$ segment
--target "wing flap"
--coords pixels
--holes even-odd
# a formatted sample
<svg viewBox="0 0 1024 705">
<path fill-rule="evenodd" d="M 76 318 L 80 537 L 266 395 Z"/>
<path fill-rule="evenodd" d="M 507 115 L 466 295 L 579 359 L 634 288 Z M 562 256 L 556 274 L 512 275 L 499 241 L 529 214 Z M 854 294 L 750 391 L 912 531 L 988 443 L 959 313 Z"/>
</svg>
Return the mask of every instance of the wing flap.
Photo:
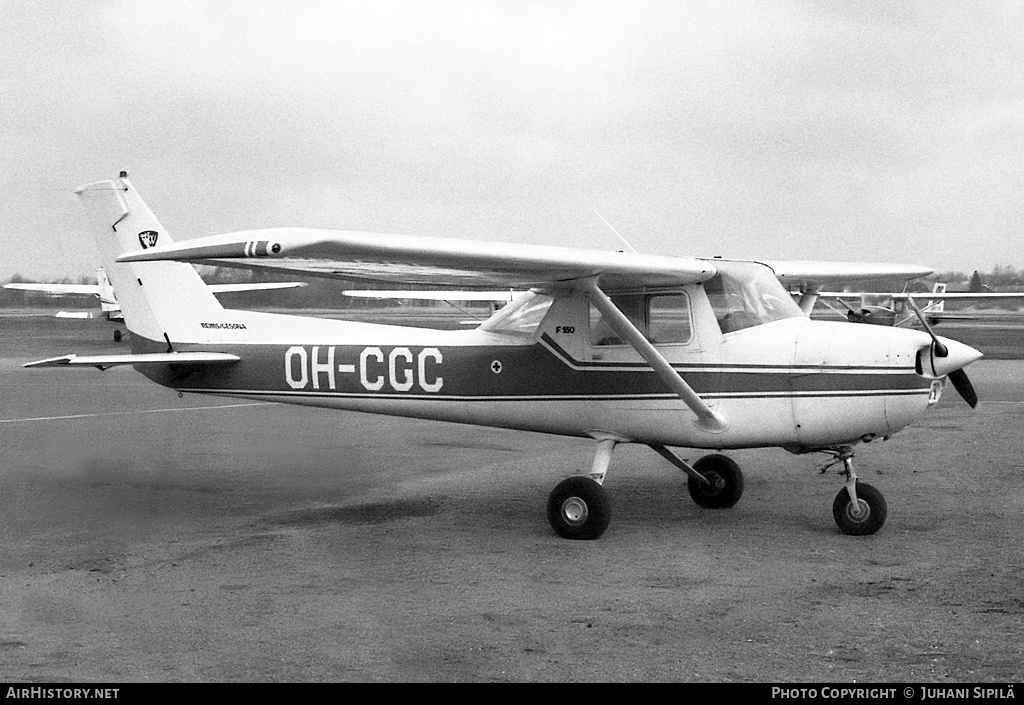
<svg viewBox="0 0 1024 705">
<path fill-rule="evenodd" d="M 23 367 L 95 367 L 102 370 L 113 366 L 149 364 L 222 364 L 235 362 L 241 359 L 236 355 L 225 353 L 190 351 L 180 352 L 82 356 L 71 354 L 23 364 Z"/>
<path fill-rule="evenodd" d="M 271 283 L 249 283 L 227 284 L 208 284 L 209 289 L 215 294 L 259 291 L 285 289 L 298 288 L 302 288 L 308 285 L 303 282 L 275 282 Z"/>
<path fill-rule="evenodd" d="M 357 289 L 353 290 L 343 290 L 343 295 L 355 298 L 443 301 L 474 302 L 478 301 L 489 302 L 510 302 L 518 292 L 514 290 L 491 291 L 479 290 L 394 290 Z"/>
</svg>

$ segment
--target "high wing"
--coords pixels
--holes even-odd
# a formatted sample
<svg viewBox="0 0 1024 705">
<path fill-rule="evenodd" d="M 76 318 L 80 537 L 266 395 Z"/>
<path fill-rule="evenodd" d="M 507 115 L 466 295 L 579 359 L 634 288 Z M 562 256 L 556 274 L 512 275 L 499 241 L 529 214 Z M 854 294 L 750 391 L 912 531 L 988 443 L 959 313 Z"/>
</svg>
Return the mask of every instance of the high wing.
<svg viewBox="0 0 1024 705">
<path fill-rule="evenodd" d="M 600 276 L 602 287 L 613 289 L 634 286 L 667 286 L 704 281 L 715 275 L 714 259 L 706 259 L 551 246 L 512 244 L 418 236 L 297 228 L 278 228 L 231 233 L 193 239 L 171 246 L 156 247 L 118 258 L 119 262 L 174 260 L 255 269 L 299 271 L 316 276 L 421 284 L 442 283 L 470 287 L 501 286 L 521 290 Z M 758 260 L 772 269 L 781 282 L 828 282 L 891 278 L 911 279 L 931 273 L 931 269 L 913 265 L 877 263 L 843 263 L 812 261 Z"/>
<path fill-rule="evenodd" d="M 820 293 L 820 286 L 825 283 L 830 283 L 875 280 L 910 280 L 931 274 L 933 270 L 916 265 L 889 263 L 845 263 L 814 261 L 761 260 L 761 263 L 771 268 L 784 286 L 799 295 L 798 304 L 805 315 L 810 316 L 819 298 L 827 295 Z"/>
<path fill-rule="evenodd" d="M 317 276 L 422 284 L 442 283 L 470 287 L 500 286 L 521 290 L 598 277 L 604 287 L 667 286 L 705 281 L 717 273 L 713 263 L 700 259 L 549 246 L 512 244 L 418 236 L 294 228 L 282 228 L 225 234 L 193 239 L 176 245 L 152 248 L 118 258 L 119 262 L 175 260 L 229 266 L 303 272 Z"/>
<path fill-rule="evenodd" d="M 829 283 L 886 279 L 909 280 L 929 275 L 934 270 L 916 265 L 889 263 L 867 263 L 845 262 L 758 260 L 773 269 L 783 285 L 798 285 L 807 288 L 817 288 L 819 284 Z"/>
</svg>

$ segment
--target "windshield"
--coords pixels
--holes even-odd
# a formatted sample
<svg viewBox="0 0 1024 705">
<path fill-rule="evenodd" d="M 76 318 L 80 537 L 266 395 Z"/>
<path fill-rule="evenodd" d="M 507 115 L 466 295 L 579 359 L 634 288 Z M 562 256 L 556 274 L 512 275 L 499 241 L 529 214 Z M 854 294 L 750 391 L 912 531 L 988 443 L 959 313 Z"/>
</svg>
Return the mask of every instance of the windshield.
<svg viewBox="0 0 1024 705">
<path fill-rule="evenodd" d="M 803 313 L 779 282 L 769 267 L 756 263 L 713 260 L 719 274 L 703 284 L 723 334 L 728 333 L 787 318 L 802 317 Z"/>
</svg>

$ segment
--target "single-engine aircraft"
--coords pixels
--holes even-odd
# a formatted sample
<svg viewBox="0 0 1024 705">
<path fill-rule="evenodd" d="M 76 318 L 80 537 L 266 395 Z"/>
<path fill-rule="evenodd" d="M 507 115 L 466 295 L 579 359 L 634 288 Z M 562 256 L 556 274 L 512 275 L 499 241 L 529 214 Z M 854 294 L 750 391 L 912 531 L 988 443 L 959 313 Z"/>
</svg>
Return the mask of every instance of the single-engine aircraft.
<svg viewBox="0 0 1024 705">
<path fill-rule="evenodd" d="M 723 450 L 779 446 L 793 453 L 826 453 L 846 481 L 833 502 L 833 518 L 844 534 L 873 535 L 885 522 L 887 507 L 881 492 L 856 478 L 853 446 L 890 436 L 917 420 L 939 401 L 946 378 L 982 356 L 977 350 L 930 332 L 809 320 L 780 283 L 788 278 L 862 279 L 869 275 L 915 278 L 930 270 L 902 265 L 737 261 L 345 231 L 286 228 L 238 232 L 174 242 L 122 172 L 119 178 L 81 186 L 77 191 L 93 222 L 102 257 L 131 333 L 131 354 L 58 357 L 26 364 L 29 368 L 132 365 L 151 380 L 176 390 L 593 438 L 595 451 L 589 471 L 560 482 L 548 496 L 547 517 L 556 534 L 569 539 L 595 539 L 607 529 L 612 513 L 604 481 L 617 444 L 644 443 L 687 475 L 690 495 L 703 508 L 735 506 L 745 487 L 741 469 Z M 188 263 L 259 267 L 347 278 L 355 276 L 416 285 L 485 286 L 525 291 L 474 330 L 437 330 L 224 309 Z M 712 452 L 690 464 L 672 448 L 705 449 Z"/>
<path fill-rule="evenodd" d="M 113 288 L 102 266 L 96 269 L 97 284 L 70 284 L 19 282 L 4 285 L 5 289 L 26 291 L 45 294 L 49 296 L 93 296 L 99 299 L 100 305 L 99 315 L 94 315 L 92 311 L 75 312 L 60 311 L 55 316 L 63 318 L 97 318 L 116 323 L 123 321 L 122 310 L 115 296 Z M 302 287 L 307 285 L 302 282 L 270 282 L 261 283 L 208 284 L 210 291 L 216 294 Z M 114 340 L 119 342 L 122 337 L 121 330 L 116 330 L 113 335 Z"/>
<path fill-rule="evenodd" d="M 980 302 L 1024 300 L 1024 292 L 998 292 L 982 284 L 979 272 L 974 272 L 969 287 L 966 291 L 948 291 L 946 283 L 936 281 L 931 292 L 819 291 L 817 283 L 808 281 L 799 282 L 797 287 L 791 284 L 791 293 L 800 303 L 801 308 L 809 315 L 818 301 L 835 310 L 827 301 L 836 301 L 846 309 L 845 316 L 849 322 L 888 326 L 914 325 L 926 321 L 934 325 L 945 320 L 974 320 L 981 317 L 977 314 L 945 310 L 945 301 Z"/>
</svg>

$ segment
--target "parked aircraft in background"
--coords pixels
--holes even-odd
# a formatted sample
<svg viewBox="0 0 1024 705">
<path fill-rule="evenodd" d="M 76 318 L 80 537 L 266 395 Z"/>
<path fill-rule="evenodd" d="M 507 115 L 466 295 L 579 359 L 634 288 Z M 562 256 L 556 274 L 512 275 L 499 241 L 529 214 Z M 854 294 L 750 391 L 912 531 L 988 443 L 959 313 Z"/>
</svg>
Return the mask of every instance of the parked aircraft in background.
<svg viewBox="0 0 1024 705">
<path fill-rule="evenodd" d="M 873 534 L 886 521 L 887 505 L 879 490 L 857 479 L 853 461 L 855 445 L 888 438 L 920 418 L 939 401 L 947 375 L 956 374 L 982 354 L 966 345 L 924 331 L 809 320 L 779 282 L 790 280 L 853 280 L 879 276 L 914 278 L 929 270 L 901 265 L 737 261 L 341 231 L 284 228 L 225 234 L 174 243 L 122 172 L 117 180 L 92 183 L 77 190 L 95 227 L 97 241 L 131 335 L 131 354 L 57 357 L 27 364 L 32 368 L 130 365 L 152 380 L 175 390 L 592 438 L 595 451 L 588 472 L 561 481 L 547 498 L 548 521 L 558 536 L 590 540 L 603 534 L 611 519 L 609 496 L 603 484 L 618 443 L 645 444 L 687 475 L 689 494 L 699 506 L 716 509 L 734 506 L 744 490 L 743 472 L 723 450 L 779 446 L 792 453 L 826 453 L 845 480 L 832 505 L 834 522 L 847 534 Z M 396 281 L 417 286 L 487 286 L 524 292 L 474 330 L 437 330 L 225 309 L 203 283 L 189 262 Z M 692 464 L 671 448 L 706 449 L 712 451 Z"/>
<path fill-rule="evenodd" d="M 342 291 L 345 296 L 361 298 L 390 299 L 405 301 L 419 300 L 424 301 L 439 301 L 452 303 L 457 302 L 486 302 L 494 304 L 497 309 L 511 302 L 519 292 L 512 290 L 493 291 L 475 290 L 409 290 L 351 289 Z"/>
<path fill-rule="evenodd" d="M 483 290 L 426 290 L 398 289 L 392 290 L 370 289 L 352 289 L 343 291 L 343 295 L 355 298 L 367 298 L 385 300 L 396 300 L 403 303 L 414 301 L 433 301 L 447 304 L 470 317 L 458 322 L 462 325 L 479 325 L 487 318 L 479 311 L 468 310 L 460 304 L 483 303 L 489 304 L 489 316 L 510 302 L 521 293 L 514 290 L 487 291 Z"/>
<path fill-rule="evenodd" d="M 51 296 L 96 296 L 100 304 L 100 311 L 59 311 L 55 316 L 65 318 L 100 318 L 113 322 L 123 322 L 123 317 L 120 305 L 117 301 L 111 284 L 102 266 L 96 269 L 98 284 L 69 284 L 20 282 L 5 285 L 4 289 L 17 290 L 45 294 Z M 264 290 L 284 289 L 302 287 L 307 285 L 301 282 L 275 282 L 266 283 L 206 284 L 210 291 L 215 294 Z M 121 330 L 115 330 L 113 336 L 115 341 L 120 341 L 122 337 Z"/>
<path fill-rule="evenodd" d="M 945 310 L 946 301 L 975 302 L 1024 301 L 1024 292 L 996 292 L 986 287 L 987 291 L 949 292 L 945 283 L 935 283 L 931 292 L 907 292 L 891 293 L 869 292 L 822 292 L 818 294 L 821 299 L 835 300 L 847 309 L 846 316 L 851 322 L 890 326 L 899 326 L 913 323 L 918 320 L 918 313 L 923 314 L 929 323 L 935 324 L 945 320 L 972 320 L 978 318 L 978 314 Z"/>
</svg>

